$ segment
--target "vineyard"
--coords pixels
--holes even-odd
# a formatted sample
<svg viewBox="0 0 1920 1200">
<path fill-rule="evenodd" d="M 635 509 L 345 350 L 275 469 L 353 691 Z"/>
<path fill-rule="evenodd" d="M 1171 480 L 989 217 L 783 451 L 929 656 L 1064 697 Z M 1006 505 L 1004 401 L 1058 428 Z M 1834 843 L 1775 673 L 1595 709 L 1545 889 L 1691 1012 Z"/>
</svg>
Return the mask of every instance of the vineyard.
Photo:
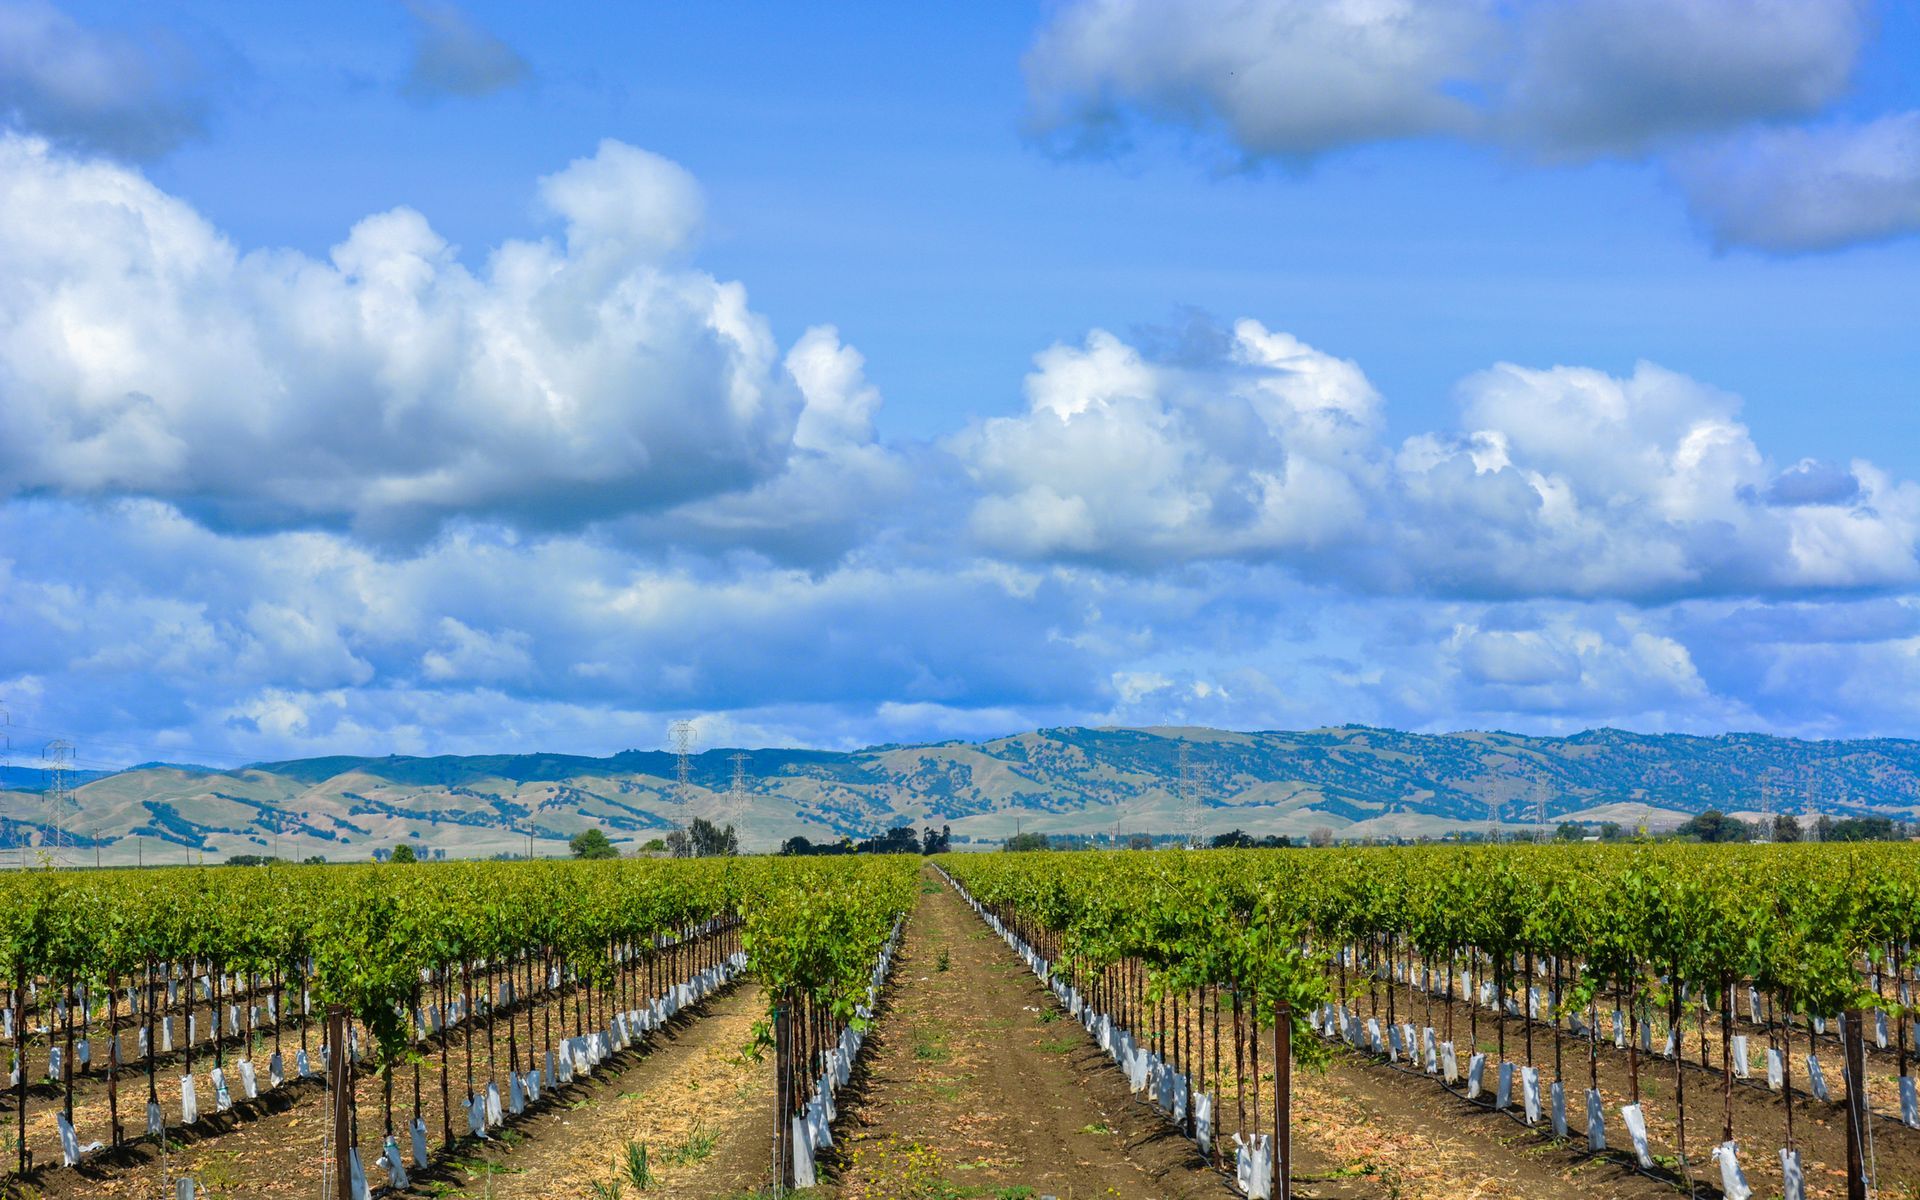
<svg viewBox="0 0 1920 1200">
<path fill-rule="evenodd" d="M 766 1142 L 775 1172 L 804 1172 L 833 1087 L 844 1082 L 897 925 L 916 883 L 908 860 L 718 860 L 12 874 L 0 877 L 0 974 L 9 1000 L 0 1027 L 10 1048 L 7 1194 L 34 1195 L 72 1168 L 138 1180 L 142 1195 L 189 1195 L 194 1188 L 170 1171 L 169 1153 L 185 1141 L 220 1137 L 251 1125 L 326 1123 L 324 1196 L 361 1196 L 394 1187 L 542 1104 L 751 969 L 768 1002 L 761 1036 L 777 1057 L 781 1092 Z"/>
<path fill-rule="evenodd" d="M 940 864 L 1129 1076 L 1130 1083 L 1251 1196 L 1288 1195 L 1291 1172 L 1291 1072 L 1337 1052 L 1365 1056 L 1524 1125 L 1692 1193 L 1864 1196 L 1920 1183 L 1920 1117 L 1914 1098 L 1911 946 L 1920 926 L 1920 860 L 1906 847 L 1573 847 L 1178 854 L 944 856 Z"/>
<path fill-rule="evenodd" d="M 1328 1078 L 1372 1087 L 1408 1124 L 1481 1114 L 1501 1127 L 1475 1165 L 1533 1153 L 1608 1171 L 1600 1193 L 1826 1197 L 1906 1194 L 1920 1181 L 1912 947 L 1920 912 L 1920 858 L 1906 847 L 1668 845 L 939 855 L 928 873 L 910 856 L 14 873 L 0 877 L 0 980 L 5 986 L 7 1196 L 253 1195 L 208 1181 L 209 1147 L 244 1144 L 263 1172 L 320 1171 L 278 1195 L 466 1195 L 447 1180 L 590 1104 L 593 1084 L 639 1068 L 745 985 L 725 1055 L 757 1047 L 767 1074 L 740 1060 L 747 1101 L 728 1118 L 753 1184 L 853 1196 L 1001 1194 L 937 1190 L 934 1143 L 1023 1145 L 967 1167 L 1013 1186 L 1133 1179 L 1145 1143 L 1162 1156 L 1143 1195 L 1398 1196 L 1418 1151 L 1363 1160 L 1328 1144 Z M 978 1123 L 1045 1091 L 1061 1124 L 1040 1136 L 1012 1121 L 988 1138 Z M 565 1194 L 619 1196 L 620 1144 L 588 1147 L 610 1178 Z M 1063 1145 L 1091 1129 L 1119 1138 L 1106 1160 Z M 875 1182 L 883 1163 L 923 1173 L 920 1191 Z M 636 1192 L 653 1186 L 643 1147 L 626 1168 Z"/>
</svg>

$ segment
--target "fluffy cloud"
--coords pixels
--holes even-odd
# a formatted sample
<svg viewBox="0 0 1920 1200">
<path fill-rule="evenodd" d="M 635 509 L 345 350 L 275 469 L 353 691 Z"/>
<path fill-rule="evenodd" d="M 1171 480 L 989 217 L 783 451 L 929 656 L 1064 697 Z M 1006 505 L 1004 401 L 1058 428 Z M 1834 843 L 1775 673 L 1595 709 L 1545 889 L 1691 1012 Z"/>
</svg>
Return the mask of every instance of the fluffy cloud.
<svg viewBox="0 0 1920 1200">
<path fill-rule="evenodd" d="M 1530 370 L 1506 364 L 1471 377 L 1460 386 L 1466 435 L 1447 443 L 1428 437 L 1411 439 L 1400 453 L 1401 478 L 1423 539 L 1401 546 L 1420 571 L 1454 573 L 1466 590 L 1514 594 L 1613 595 L 1652 600 L 1681 595 L 1909 586 L 1920 579 L 1920 489 L 1861 462 L 1852 465 L 1850 487 L 1804 487 L 1805 463 L 1777 472 L 1737 419 L 1737 400 L 1675 373 L 1643 363 L 1625 380 L 1580 367 Z M 1485 515 L 1478 523 L 1456 519 L 1470 511 Z M 1784 492 L 1798 502 L 1778 503 Z"/>
<path fill-rule="evenodd" d="M 1035 124 L 1081 149 L 1110 147 L 1134 115 L 1223 135 L 1250 158 L 1300 159 L 1355 144 L 1436 134 L 1507 140 L 1556 158 L 1639 152 L 1673 135 L 1730 128 L 1750 121 L 1813 112 L 1836 97 L 1847 82 L 1864 36 L 1865 17 L 1859 0 L 1533 0 L 1504 8 L 1481 0 L 1216 0 L 1176 9 L 1139 0 L 1082 0 L 1065 6 L 1037 36 L 1025 59 Z"/>
<path fill-rule="evenodd" d="M 1176 7 L 1139 0 L 1072 0 L 1039 31 L 1025 58 L 1032 126 L 1045 142 L 1068 152 L 1108 153 L 1124 146 L 1139 126 L 1167 126 L 1226 149 L 1234 160 L 1301 163 L 1342 148 L 1408 138 L 1443 137 L 1500 147 L 1543 162 L 1660 155 L 1678 172 L 1697 215 L 1720 242 L 1783 251 L 1816 250 L 1910 233 L 1920 226 L 1920 118 L 1906 113 L 1861 125 L 1800 129 L 1772 123 L 1820 114 L 1845 94 L 1871 24 L 1867 0 L 1527 0 L 1502 6 L 1485 0 L 1216 0 Z"/>
<path fill-rule="evenodd" d="M 1461 430 L 1412 436 L 1395 449 L 1381 440 L 1380 399 L 1357 366 L 1243 320 L 1211 361 L 1161 361 L 1104 332 L 1042 354 L 1027 382 L 1028 412 L 981 422 L 951 442 L 979 489 L 971 525 L 982 546 L 997 554 L 1145 571 L 1197 560 L 1277 561 L 1369 591 L 1439 595 L 1629 597 L 1642 600 L 1742 592 L 1908 586 L 1920 579 L 1920 489 L 1863 463 L 1772 465 L 1739 421 L 1737 399 L 1649 363 L 1622 379 L 1586 368 L 1498 366 L 1462 381 Z"/>
<path fill-rule="evenodd" d="M 632 513 L 654 513 L 767 484 L 788 469 L 797 436 L 857 450 L 876 401 L 870 390 L 842 396 L 820 334 L 797 346 L 795 364 L 812 373 L 810 398 L 739 286 L 683 265 L 701 221 L 698 186 L 675 164 L 613 141 L 540 182 L 540 198 L 561 224 L 565 241 L 504 241 L 471 270 L 417 211 L 398 209 L 363 219 L 323 262 L 290 251 L 239 251 L 186 205 L 121 166 L 60 156 L 41 141 L 9 137 L 0 153 L 0 491 L 162 497 L 219 524 L 249 528 L 333 524 L 387 539 L 427 537 L 448 515 L 504 517 L 530 527 L 564 526 Z"/>
<path fill-rule="evenodd" d="M 206 114 L 204 56 L 174 35 L 155 29 L 138 33 L 86 28 L 44 0 L 0 0 L 0 124 L 33 131 L 68 145 L 133 158 L 155 157 L 200 132 Z"/>
<path fill-rule="evenodd" d="M 1783 253 L 1813 252 L 1920 232 L 1920 112 L 1904 112 L 1867 122 L 1762 130 L 1694 150 L 1677 161 L 1675 168 L 1695 216 L 1721 246 L 1748 246 Z"/>
<path fill-rule="evenodd" d="M 1137 0 L 1086 0 L 1064 7 L 1037 38 L 1025 61 L 1035 127 L 1077 149 L 1111 149 L 1122 136 L 1132 111 L 1198 129 L 1223 128 L 1242 150 L 1255 157 L 1303 158 L 1355 143 L 1465 130 L 1473 121 L 1473 112 L 1450 87 L 1475 73 L 1495 31 L 1487 5 L 1477 0 L 1294 0 L 1280 3 L 1215 0 L 1176 7 Z"/>
<path fill-rule="evenodd" d="M 490 94 L 519 84 L 529 76 L 528 66 L 518 53 L 499 38 L 478 25 L 455 5 L 441 0 L 406 0 L 406 6 L 414 21 L 416 40 L 414 56 L 401 92 L 420 101 L 446 96 L 473 97 Z"/>
<path fill-rule="evenodd" d="M 341 533 L 285 532 L 247 538 L 213 532 L 160 503 L 21 500 L 0 508 L 0 685 L 25 741 L 45 730 L 76 738 L 94 762 L 165 758 L 234 761 L 327 752 L 473 752 L 527 746 L 590 752 L 659 742 L 669 719 L 701 713 L 717 739 L 838 746 L 942 736 L 980 737 L 1044 724 L 1195 722 L 1246 728 L 1304 727 L 1344 719 L 1415 728 L 1505 727 L 1566 732 L 1599 723 L 1705 731 L 1736 727 L 1822 733 L 1896 730 L 1910 707 L 1885 689 L 1886 670 L 1920 661 L 1920 619 L 1910 599 L 1836 597 L 1787 603 L 1699 600 L 1643 608 L 1610 600 L 1472 600 L 1372 594 L 1304 582 L 1279 565 L 1196 564 L 1138 580 L 1088 568 L 1014 568 L 973 560 L 799 571 L 764 565 L 669 564 L 579 533 L 526 542 L 503 529 L 473 528 L 405 558 L 374 554 Z"/>
<path fill-rule="evenodd" d="M 1755 120 L 1799 116 L 1817 111 L 1843 93 L 1865 37 L 1865 11 L 1858 0 L 1564 0 L 1527 6 L 1516 25 L 1517 69 L 1501 86 L 1492 110 L 1498 132 L 1551 157 L 1633 154 L 1683 135 L 1734 128 Z"/>
<path fill-rule="evenodd" d="M 973 510 L 974 533 L 996 552 L 1025 557 L 1063 557 L 1110 565 L 1148 566 L 1190 560 L 1309 551 L 1356 532 L 1366 519 L 1381 400 L 1358 368 L 1248 319 L 1235 325 L 1218 361 L 1202 365 L 1154 362 L 1104 330 L 1091 333 L 1083 347 L 1057 346 L 1041 354 L 1026 382 L 1028 412 L 982 422 L 951 443 L 984 494 Z"/>
<path fill-rule="evenodd" d="M 0 688 L 19 724 L 122 748 L 98 755 L 236 760 L 335 751 L 457 751 L 533 745 L 589 751 L 654 742 L 669 718 L 698 713 L 716 738 L 827 745 L 989 734 L 1042 724 L 1189 722 L 1271 728 L 1356 720 L 1427 729 L 1479 725 L 1562 731 L 1608 722 L 1652 728 L 1878 733 L 1912 715 L 1884 682 L 1920 672 L 1920 490 L 1867 462 L 1770 457 L 1741 422 L 1737 398 L 1649 363 L 1622 377 L 1582 367 L 1498 364 L 1461 381 L 1454 428 L 1388 440 L 1384 400 L 1358 365 L 1254 320 L 1087 337 L 1038 354 L 1020 406 L 930 443 L 884 444 L 863 356 L 825 325 L 779 347 L 740 291 L 689 266 L 702 218 L 698 186 L 674 164 L 613 142 L 540 182 L 555 237 L 502 243 L 471 268 L 408 209 L 367 218 L 323 261 L 284 251 L 244 251 L 136 173 L 17 137 L 0 142 L 0 662 Z"/>
<path fill-rule="evenodd" d="M 215 532 L 152 500 L 89 506 L 40 499 L 0 507 L 1 694 L 48 684 L 70 728 L 122 721 L 193 731 L 194 743 L 239 755 L 277 753 L 358 713 L 367 721 L 386 704 L 427 712 L 432 694 L 507 716 L 519 705 L 630 709 L 638 696 L 649 713 L 791 709 L 876 714 L 884 704 L 933 704 L 961 710 L 1015 708 L 1040 716 L 1098 706 L 1106 677 L 1098 634 L 1106 620 L 1086 605 L 1082 585 L 1050 573 L 1022 582 L 991 566 L 952 562 L 936 567 L 843 567 L 818 573 L 754 565 L 666 564 L 592 536 L 566 535 L 528 543 L 502 528 L 472 528 L 407 557 L 381 556 L 342 534 L 314 531 L 239 537 Z M 953 629 L 997 629 L 998 638 L 956 639 Z"/>
<path fill-rule="evenodd" d="M 1597 708 L 1640 712 L 1689 706 L 1708 692 L 1684 644 L 1646 629 L 1633 619 L 1579 621 L 1577 613 L 1558 611 L 1534 628 L 1484 628 L 1467 623 L 1456 627 L 1442 649 L 1458 673 L 1467 706 L 1479 711 L 1588 713 Z"/>
</svg>

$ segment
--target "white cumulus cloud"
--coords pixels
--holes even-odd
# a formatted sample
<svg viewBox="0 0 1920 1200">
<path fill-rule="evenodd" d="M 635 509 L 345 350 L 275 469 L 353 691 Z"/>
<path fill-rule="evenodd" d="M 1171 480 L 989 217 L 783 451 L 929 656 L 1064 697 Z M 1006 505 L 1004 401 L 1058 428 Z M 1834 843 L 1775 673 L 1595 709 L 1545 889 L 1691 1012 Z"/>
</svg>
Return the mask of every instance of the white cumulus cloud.
<svg viewBox="0 0 1920 1200">
<path fill-rule="evenodd" d="M 675 164 L 614 141 L 539 182 L 541 199 L 561 222 L 565 240 L 505 240 L 471 268 L 419 212 L 403 208 L 362 219 L 322 262 L 288 250 L 241 251 L 187 205 L 123 166 L 65 156 L 38 139 L 0 139 L 0 492 L 147 496 L 166 499 L 217 523 L 239 527 L 346 526 L 389 540 L 426 537 L 448 516 L 496 516 L 536 528 L 673 509 L 777 480 L 794 456 L 796 430 L 858 450 L 877 400 L 869 388 L 836 395 L 858 358 L 836 363 L 812 334 L 787 361 L 811 373 L 803 388 L 742 288 L 683 264 L 701 222 L 698 186 Z"/>
<path fill-rule="evenodd" d="M 1920 579 L 1920 488 L 1861 461 L 1846 465 L 1771 462 L 1740 420 L 1738 398 L 1651 363 L 1622 378 L 1589 368 L 1498 365 L 1461 381 L 1459 429 L 1411 436 L 1393 448 L 1382 437 L 1383 403 L 1358 366 L 1245 319 L 1231 327 L 1213 358 L 1155 356 L 1105 331 L 1042 353 L 1027 381 L 1027 412 L 980 422 L 949 441 L 977 489 L 970 525 L 981 546 L 1009 558 L 1073 561 L 1138 572 L 1203 560 L 1286 563 L 1303 574 L 1373 591 L 1475 596 L 1665 597 L 1907 585 Z"/>
<path fill-rule="evenodd" d="M 985 546 L 1016 557 L 1062 557 L 1106 564 L 1144 566 L 1220 557 L 1258 557 L 1318 547 L 1351 533 L 1365 520 L 1381 400 L 1359 368 L 1248 319 L 1235 324 L 1219 361 L 1195 365 L 1151 361 L 1109 332 L 1094 331 L 1081 347 L 1058 345 L 1040 354 L 1026 384 L 1027 412 L 980 422 L 950 443 L 983 493 L 973 508 L 972 527 Z"/>
</svg>

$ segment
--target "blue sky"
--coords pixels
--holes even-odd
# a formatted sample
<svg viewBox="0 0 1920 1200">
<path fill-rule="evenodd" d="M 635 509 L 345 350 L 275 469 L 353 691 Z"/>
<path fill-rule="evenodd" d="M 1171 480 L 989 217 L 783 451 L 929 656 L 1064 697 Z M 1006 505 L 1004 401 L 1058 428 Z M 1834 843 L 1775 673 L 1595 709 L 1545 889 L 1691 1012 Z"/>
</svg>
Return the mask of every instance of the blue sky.
<svg viewBox="0 0 1920 1200">
<path fill-rule="evenodd" d="M 1326 0 L 1080 0 L 1048 6 L 607 6 L 108 4 L 0 0 L 0 279 L 0 641 L 0 694 L 27 749 L 58 732 L 100 760 L 659 745 L 671 718 L 696 717 L 709 744 L 973 737 L 1063 721 L 1291 726 L 1360 721 L 1418 727 L 1768 729 L 1819 736 L 1910 733 L 1920 672 L 1920 396 L 1920 19 L 1909 6 L 1832 0 L 1582 0 L 1562 5 Z"/>
</svg>

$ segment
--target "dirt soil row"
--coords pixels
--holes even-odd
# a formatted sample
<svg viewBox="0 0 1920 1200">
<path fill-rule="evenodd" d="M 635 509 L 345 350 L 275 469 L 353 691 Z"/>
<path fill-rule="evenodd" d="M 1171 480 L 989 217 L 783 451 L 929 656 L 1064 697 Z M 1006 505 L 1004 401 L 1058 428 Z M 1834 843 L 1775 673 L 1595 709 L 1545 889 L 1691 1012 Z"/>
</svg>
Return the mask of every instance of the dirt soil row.
<svg viewBox="0 0 1920 1200">
<path fill-rule="evenodd" d="M 1844 1196 L 1845 1138 L 1844 1085 L 1837 1058 L 1823 1044 L 1822 1053 L 1832 1099 L 1819 1102 L 1806 1092 L 1805 1034 L 1794 1037 L 1794 1132 L 1810 1197 Z M 1686 1142 L 1691 1175 L 1703 1189 L 1718 1184 L 1718 1170 L 1707 1154 L 1720 1137 L 1725 1117 L 1718 1022 L 1707 1023 L 1709 1070 L 1698 1066 L 1698 1025 L 1687 1027 L 1682 1070 L 1686 1101 Z M 1753 1081 L 1736 1081 L 1732 1094 L 1733 1127 L 1746 1177 L 1760 1195 L 1777 1194 L 1781 1186 L 1777 1151 L 1786 1144 L 1785 1100 L 1766 1088 L 1764 1068 L 1756 1067 Z M 1870 1096 L 1875 1110 L 1873 1158 L 1878 1186 L 1896 1193 L 1920 1184 L 1920 1132 L 1907 1129 L 1887 1114 L 1899 1111 L 1896 1084 L 1890 1076 L 1877 1072 L 1869 1076 Z M 1556 1045 L 1566 1086 L 1569 1123 L 1575 1141 L 1584 1145 L 1585 1093 L 1589 1083 L 1588 1042 L 1545 1023 L 1533 1022 L 1533 1064 L 1540 1069 L 1543 1093 L 1555 1074 Z M 1639 1055 L 1640 1100 L 1648 1121 L 1651 1150 L 1669 1171 L 1679 1170 L 1675 1062 L 1658 1056 Z M 1598 1082 L 1603 1098 L 1609 1144 L 1620 1149 L 1629 1145 L 1619 1108 L 1631 1098 L 1629 1057 L 1604 1036 L 1598 1046 Z M 1478 1048 L 1488 1055 L 1487 1080 L 1491 1091 L 1503 1026 L 1507 1061 L 1526 1063 L 1527 1020 L 1519 1016 L 1500 1017 L 1484 1007 L 1478 1011 Z M 1428 996 L 1397 984 L 1392 989 L 1396 1017 L 1422 1026 L 1429 1018 Z M 1351 1053 L 1345 1059 L 1377 1075 L 1392 1075 L 1410 1090 L 1442 1092 L 1430 1077 L 1404 1074 L 1369 1057 Z M 1452 1004 L 1453 1035 L 1464 1071 L 1473 1017 L 1463 1000 Z M 1436 996 L 1429 1011 L 1440 1037 L 1445 1037 L 1448 1004 Z M 1374 1012 L 1363 986 L 1355 985 L 1351 1001 L 1364 1016 Z M 1487 1110 L 1441 1093 L 1442 1101 L 1468 1113 Z M 1767 1043 L 1763 1035 L 1749 1034 L 1752 1055 L 1760 1061 Z M 1384 1025 L 1387 988 L 1381 983 L 1379 1013 Z M 1524 1131 L 1523 1138 L 1542 1141 L 1544 1134 Z M 1509 1125 L 1506 1118 L 1487 1112 L 1488 1119 Z"/>
<path fill-rule="evenodd" d="M 855 1090 L 843 1104 L 842 1161 L 829 1194 L 857 1200 L 904 1194 L 901 1179 L 939 1179 L 958 1196 L 1225 1197 L 1239 1193 L 1143 1099 L 1132 1097 L 1120 1072 L 1008 948 L 948 888 L 930 883 L 907 930 L 901 962 Z M 1501 1115 L 1474 1108 L 1420 1078 L 1399 1076 L 1359 1058 L 1338 1056 L 1322 1071 L 1295 1071 L 1294 1193 L 1313 1200 L 1570 1197 L 1585 1200 L 1653 1200 L 1675 1194 L 1671 1185 L 1543 1140 Z M 1232 1080 L 1223 1090 L 1230 1121 Z"/>
<path fill-rule="evenodd" d="M 232 1052 L 226 1061 L 236 1104 L 228 1113 L 215 1114 L 206 1071 L 213 1063 L 196 1053 L 195 1069 L 203 1117 L 191 1130 L 171 1129 L 165 1150 L 141 1138 L 70 1169 L 60 1167 L 53 1127 L 58 1099 L 37 1101 L 29 1112 L 29 1136 L 38 1162 L 54 1164 L 35 1172 L 21 1195 L 36 1197 L 173 1197 L 172 1180 L 187 1174 L 202 1182 L 202 1194 L 217 1198 L 315 1195 L 327 1164 L 327 1095 L 317 1078 L 262 1093 L 258 1101 L 242 1101 Z M 395 1125 L 404 1145 L 417 1070 L 430 1152 L 443 1159 L 442 1060 L 438 1043 L 430 1044 L 418 1066 L 397 1071 L 392 1096 Z M 684 1012 L 644 1045 L 625 1051 L 584 1081 L 508 1128 L 529 1123 L 548 1109 L 578 1103 L 580 1094 L 680 1038 L 718 999 Z M 449 1157 L 465 1162 L 480 1143 L 465 1135 L 464 1105 L 468 1073 L 466 1029 L 461 1027 L 447 1041 L 444 1072 L 457 1139 Z M 524 1066 L 529 1014 L 537 1035 L 558 1038 L 574 1031 L 575 997 L 542 994 L 531 1006 L 517 1006 L 512 1015 Z M 361 1158 L 370 1166 L 381 1152 L 383 1090 L 377 1076 L 359 1076 L 355 1091 Z M 75 1122 L 83 1138 L 102 1136 L 106 1122 L 104 1090 L 89 1089 L 76 1103 Z M 130 1136 L 142 1132 L 146 1082 L 140 1076 L 121 1079 L 121 1112 Z M 489 1076 L 484 1020 L 472 1035 L 472 1074 L 481 1089 Z M 508 1060 L 507 1016 L 503 1011 L 493 1037 L 494 1076 L 504 1083 Z M 162 1100 L 170 1119 L 178 1120 L 178 1077 L 170 1072 L 161 1076 Z M 267 1088 L 266 1061 L 272 1049 L 271 1036 L 259 1038 L 251 1056 L 262 1088 Z M 422 1186 L 441 1189 L 420 1194 L 450 1194 L 444 1172 L 435 1172 Z M 297 1031 L 282 1046 L 289 1072 L 299 1040 Z M 316 1069 L 319 1065 L 317 1030 L 311 1042 Z"/>
</svg>

